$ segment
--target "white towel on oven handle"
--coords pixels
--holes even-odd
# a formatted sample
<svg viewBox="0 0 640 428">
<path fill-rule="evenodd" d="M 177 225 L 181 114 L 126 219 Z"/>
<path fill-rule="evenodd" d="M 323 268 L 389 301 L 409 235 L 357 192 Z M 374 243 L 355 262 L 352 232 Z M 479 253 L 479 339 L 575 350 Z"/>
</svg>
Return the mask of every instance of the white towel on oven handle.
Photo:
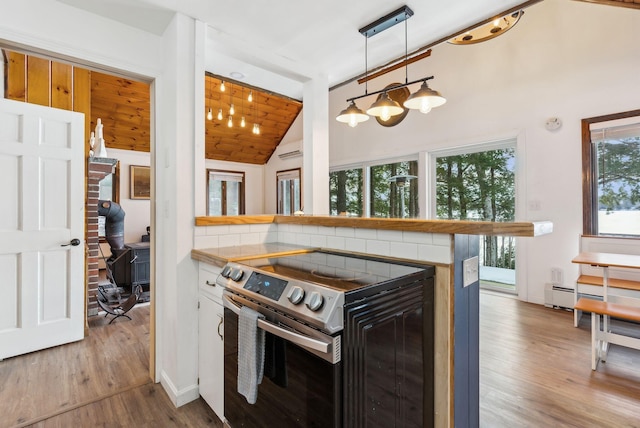
<svg viewBox="0 0 640 428">
<path fill-rule="evenodd" d="M 257 326 L 259 318 L 264 318 L 264 316 L 253 310 L 244 306 L 240 310 L 238 321 L 238 374 L 237 385 L 238 393 L 244 396 L 249 404 L 253 404 L 257 401 L 258 387 L 263 378 L 264 362 L 265 332 Z"/>
</svg>

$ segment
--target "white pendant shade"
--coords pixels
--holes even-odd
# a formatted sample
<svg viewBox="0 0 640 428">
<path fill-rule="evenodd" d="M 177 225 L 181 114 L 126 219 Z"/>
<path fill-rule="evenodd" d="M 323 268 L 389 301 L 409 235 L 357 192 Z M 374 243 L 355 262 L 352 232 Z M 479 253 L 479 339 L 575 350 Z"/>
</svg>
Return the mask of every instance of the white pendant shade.
<svg viewBox="0 0 640 428">
<path fill-rule="evenodd" d="M 404 111 L 403 107 L 399 104 L 391 99 L 385 91 L 378 100 L 367 110 L 367 114 L 373 116 L 380 117 L 384 121 L 388 120 L 392 116 L 394 116 L 403 113 Z"/>
<path fill-rule="evenodd" d="M 354 101 L 351 101 L 351 103 L 346 109 L 342 110 L 336 118 L 336 120 L 343 123 L 347 123 L 351 127 L 355 127 L 359 123 L 369 120 L 369 116 L 356 106 Z"/>
<path fill-rule="evenodd" d="M 410 96 L 403 104 L 406 108 L 419 110 L 423 113 L 428 113 L 432 108 L 440 106 L 444 104 L 446 100 L 439 92 L 429 88 L 425 80 L 419 90 Z"/>
</svg>

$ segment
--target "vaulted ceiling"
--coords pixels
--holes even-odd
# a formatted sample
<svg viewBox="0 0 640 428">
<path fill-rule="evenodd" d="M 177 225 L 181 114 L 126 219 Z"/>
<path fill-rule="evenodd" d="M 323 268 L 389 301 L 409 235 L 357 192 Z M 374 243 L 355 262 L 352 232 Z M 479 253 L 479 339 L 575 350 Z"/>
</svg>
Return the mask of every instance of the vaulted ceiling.
<svg viewBox="0 0 640 428">
<path fill-rule="evenodd" d="M 211 159 L 258 164 L 265 164 L 269 159 L 284 136 L 302 109 L 302 102 L 229 80 L 225 80 L 225 92 L 220 91 L 222 79 L 216 76 L 205 75 L 205 110 L 211 109 L 213 118 L 205 121 L 205 158 Z M 254 133 L 254 124 L 259 126 L 259 134 Z M 233 103 L 235 114 L 230 115 L 229 111 Z M 245 127 L 241 126 L 241 118 L 245 118 Z M 253 101 L 247 101 L 250 93 Z M 232 127 L 228 126 L 230 116 Z M 220 111 L 222 119 L 217 119 Z"/>
</svg>

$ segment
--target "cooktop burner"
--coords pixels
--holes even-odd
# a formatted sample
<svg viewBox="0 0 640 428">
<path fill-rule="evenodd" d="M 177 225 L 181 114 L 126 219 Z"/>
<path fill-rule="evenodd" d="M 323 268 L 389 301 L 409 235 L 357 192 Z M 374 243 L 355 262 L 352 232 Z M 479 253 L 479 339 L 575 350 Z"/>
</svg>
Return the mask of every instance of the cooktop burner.
<svg viewBox="0 0 640 428">
<path fill-rule="evenodd" d="M 322 251 L 278 257 L 256 259 L 237 262 L 228 262 L 215 282 L 225 288 L 225 298 L 233 300 L 235 295 L 250 299 L 265 307 L 269 307 L 324 330 L 333 333 L 343 328 L 343 308 L 345 304 L 396 287 L 395 280 L 399 278 L 424 274 L 426 267 L 409 266 L 374 257 L 359 257 Z"/>
<path fill-rule="evenodd" d="M 251 267 L 302 281 L 312 282 L 317 284 L 344 292 L 347 292 L 417 272 L 422 269 L 376 259 L 371 259 L 317 251 L 316 252 L 279 257 L 248 260 L 241 263 Z"/>
</svg>

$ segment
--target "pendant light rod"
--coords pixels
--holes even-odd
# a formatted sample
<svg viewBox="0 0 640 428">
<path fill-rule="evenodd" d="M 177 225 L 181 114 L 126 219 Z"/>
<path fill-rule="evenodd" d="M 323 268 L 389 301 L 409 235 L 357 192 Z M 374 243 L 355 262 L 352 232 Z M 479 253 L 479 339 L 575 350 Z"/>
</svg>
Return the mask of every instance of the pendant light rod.
<svg viewBox="0 0 640 428">
<path fill-rule="evenodd" d="M 349 102 L 353 101 L 372 95 L 376 95 L 385 92 L 389 92 L 398 89 L 420 82 L 425 82 L 434 79 L 434 76 L 428 76 L 430 77 L 425 77 L 409 82 L 403 84 L 399 84 L 391 87 L 386 88 L 373 92 L 366 93 L 361 95 L 349 98 L 345 101 Z"/>
</svg>

